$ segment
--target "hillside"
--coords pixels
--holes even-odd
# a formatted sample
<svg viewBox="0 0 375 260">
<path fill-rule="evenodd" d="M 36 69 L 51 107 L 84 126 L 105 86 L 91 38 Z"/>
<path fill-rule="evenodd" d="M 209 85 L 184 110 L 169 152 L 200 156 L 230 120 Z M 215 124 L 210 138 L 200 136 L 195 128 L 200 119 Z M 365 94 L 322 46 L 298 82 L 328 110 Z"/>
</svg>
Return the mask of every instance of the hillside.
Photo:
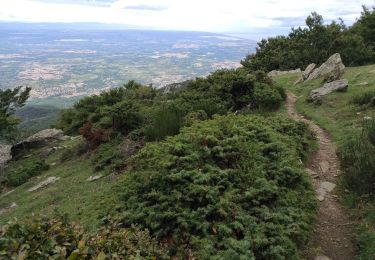
<svg viewBox="0 0 375 260">
<path fill-rule="evenodd" d="M 350 218 L 344 226 L 348 227 L 349 223 L 356 229 L 356 243 L 359 259 L 372 259 L 375 255 L 375 233 L 373 232 L 375 225 L 373 217 L 375 210 L 375 205 L 371 193 L 366 190 L 366 183 L 373 183 L 375 174 L 373 150 L 367 150 L 363 147 L 356 151 L 358 148 L 349 144 L 351 139 L 362 133 L 368 124 L 374 124 L 375 113 L 374 104 L 371 105 L 371 100 L 375 95 L 375 65 L 355 67 L 347 68 L 342 77 L 349 80 L 349 86 L 346 92 L 334 92 L 324 97 L 319 105 L 311 103 L 307 101 L 311 90 L 318 88 L 321 84 L 320 79 L 299 85 L 293 84 L 298 78 L 299 74 L 293 74 L 276 77 L 274 80 L 285 87 L 297 96 L 296 107 L 298 112 L 317 123 L 321 127 L 327 131 L 338 148 L 338 154 L 344 171 L 341 176 L 335 178 L 339 185 L 335 193 L 338 197 L 340 202 L 349 210 L 348 214 Z M 354 158 L 345 155 L 347 148 L 351 155 L 355 153 L 360 156 L 362 152 L 367 156 Z M 357 170 L 348 168 L 349 165 L 353 165 Z M 359 174 L 362 167 L 365 175 Z M 369 137 L 374 136 L 375 132 L 370 132 Z M 357 166 L 358 162 L 363 166 Z M 341 237 L 341 241 L 346 240 Z M 337 219 L 337 215 L 333 218 Z"/>
<path fill-rule="evenodd" d="M 363 6 L 363 12 L 353 25 L 347 27 L 342 20 L 326 23 L 321 15 L 314 12 L 306 18 L 304 27 L 292 28 L 288 36 L 275 36 L 259 42 L 256 52 L 245 57 L 240 66 L 230 69 L 219 69 L 204 76 L 167 85 L 163 88 L 132 80 L 116 87 L 105 84 L 88 92 L 76 92 L 78 82 L 97 80 L 98 70 L 89 75 L 79 73 L 67 79 L 72 67 L 44 66 L 40 64 L 17 75 L 38 81 L 42 79 L 34 73 L 46 72 L 44 80 L 68 80 L 69 86 L 64 85 L 62 96 L 39 90 L 50 96 L 36 106 L 26 106 L 29 97 L 33 98 L 32 88 L 21 86 L 0 91 L 0 196 L 0 259 L 17 259 L 258 259 L 375 260 L 375 118 L 375 64 L 375 41 L 374 37 L 375 9 Z M 194 53 L 171 53 L 169 43 L 175 40 L 176 32 L 164 32 L 167 52 L 152 52 L 159 62 L 165 58 L 184 59 Z M 66 95 L 66 90 L 72 90 L 76 103 L 59 111 L 48 104 Z M 83 38 L 56 40 L 62 47 L 72 41 L 86 46 Z M 172 49 L 193 48 L 191 44 L 177 43 Z M 29 135 L 51 122 L 54 127 Z M 120 71 L 119 66 L 110 68 L 111 75 Z M 80 54 L 97 54 L 91 50 L 85 49 Z M 186 33 L 205 38 L 204 33 Z M 77 54 L 77 50 L 69 50 L 66 55 Z M 146 36 L 139 32 L 131 32 L 141 38 Z M 17 115 L 25 118 L 23 127 Z M 0 58 L 24 58 L 6 55 Z M 209 35 L 220 41 L 222 36 Z M 219 47 L 238 48 L 227 44 Z M 114 49 L 107 48 L 108 53 L 114 54 Z M 140 64 L 132 61 L 135 69 Z M 164 73 L 170 74 L 171 65 Z"/>
</svg>

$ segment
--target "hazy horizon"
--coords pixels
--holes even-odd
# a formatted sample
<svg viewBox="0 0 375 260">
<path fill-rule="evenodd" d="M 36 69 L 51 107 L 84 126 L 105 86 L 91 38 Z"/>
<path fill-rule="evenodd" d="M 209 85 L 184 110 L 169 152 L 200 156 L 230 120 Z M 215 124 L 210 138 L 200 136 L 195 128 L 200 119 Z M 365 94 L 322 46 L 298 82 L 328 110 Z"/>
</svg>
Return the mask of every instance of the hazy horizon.
<svg viewBox="0 0 375 260">
<path fill-rule="evenodd" d="M 255 2 L 236 0 L 229 2 L 224 1 L 200 1 L 196 0 L 186 1 L 158 0 L 79 0 L 75 1 L 51 0 L 6 0 L 0 2 L 0 22 L 55 23 L 90 23 L 121 27 L 126 26 L 131 29 L 165 30 L 180 31 L 199 31 L 237 35 L 256 40 L 266 37 L 287 33 L 291 27 L 304 26 L 305 19 L 311 12 L 315 11 L 324 16 L 326 23 L 341 17 L 347 25 L 351 25 L 359 16 L 363 5 L 371 6 L 375 5 L 375 0 L 346 0 L 344 5 L 340 0 L 307 0 L 303 1 L 293 0 L 266 0 Z"/>
</svg>

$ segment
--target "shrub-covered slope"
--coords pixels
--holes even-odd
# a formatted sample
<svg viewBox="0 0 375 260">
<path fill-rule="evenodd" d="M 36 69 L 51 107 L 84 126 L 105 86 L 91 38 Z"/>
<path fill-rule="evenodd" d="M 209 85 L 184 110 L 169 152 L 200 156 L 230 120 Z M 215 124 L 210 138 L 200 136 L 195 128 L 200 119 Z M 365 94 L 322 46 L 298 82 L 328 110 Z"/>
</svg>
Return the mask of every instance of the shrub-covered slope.
<svg viewBox="0 0 375 260">
<path fill-rule="evenodd" d="M 119 188 L 123 193 L 122 199 L 124 204 L 123 220 L 125 224 L 137 223 L 146 228 L 170 246 L 170 253 L 180 255 L 192 254 L 199 259 L 291 259 L 298 258 L 298 246 L 302 246 L 307 239 L 315 207 L 314 193 L 311 188 L 301 162 L 311 140 L 311 135 L 306 125 L 279 118 L 265 118 L 258 116 L 237 116 L 230 115 L 217 117 L 212 120 L 194 124 L 191 128 L 184 128 L 180 134 L 163 142 L 147 144 L 131 161 L 132 169 L 124 177 Z"/>
</svg>

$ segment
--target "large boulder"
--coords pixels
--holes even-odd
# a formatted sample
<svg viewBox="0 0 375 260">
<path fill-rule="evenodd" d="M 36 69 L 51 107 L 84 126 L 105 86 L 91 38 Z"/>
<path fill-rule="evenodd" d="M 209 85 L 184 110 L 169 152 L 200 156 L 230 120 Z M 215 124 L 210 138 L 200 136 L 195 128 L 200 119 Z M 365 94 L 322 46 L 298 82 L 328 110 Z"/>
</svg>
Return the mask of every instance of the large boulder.
<svg viewBox="0 0 375 260">
<path fill-rule="evenodd" d="M 10 145 L 8 145 L 0 144 L 0 168 L 5 165 L 8 161 L 12 159 L 12 155 L 11 150 L 12 146 Z"/>
<path fill-rule="evenodd" d="M 44 145 L 52 141 L 56 140 L 60 140 L 64 135 L 62 130 L 56 129 L 45 129 L 35 134 L 16 144 L 12 147 L 12 153 L 14 157 L 20 151 L 26 148 L 28 148 L 40 145 Z"/>
<path fill-rule="evenodd" d="M 334 81 L 340 79 L 344 72 L 345 68 L 345 66 L 342 61 L 341 58 L 340 54 L 336 53 L 335 53 L 324 63 L 318 68 L 313 71 L 308 77 L 305 81 L 308 81 L 316 79 L 320 77 L 324 77 L 327 82 L 330 81 Z"/>
<path fill-rule="evenodd" d="M 313 71 L 315 69 L 316 65 L 315 63 L 311 63 L 311 64 L 307 66 L 305 70 L 302 74 L 300 78 L 295 82 L 295 85 L 303 82 L 308 78 Z"/>
<path fill-rule="evenodd" d="M 270 71 L 267 75 L 270 77 L 272 77 L 284 75 L 290 74 L 301 73 L 301 69 L 299 67 L 298 69 L 286 71 L 282 71 L 274 70 Z"/>
<path fill-rule="evenodd" d="M 313 101 L 319 100 L 321 97 L 335 91 L 346 91 L 348 87 L 348 80 L 344 79 L 340 80 L 337 80 L 332 82 L 326 83 L 321 87 L 317 89 L 311 91 L 310 96 L 310 100 Z"/>
</svg>

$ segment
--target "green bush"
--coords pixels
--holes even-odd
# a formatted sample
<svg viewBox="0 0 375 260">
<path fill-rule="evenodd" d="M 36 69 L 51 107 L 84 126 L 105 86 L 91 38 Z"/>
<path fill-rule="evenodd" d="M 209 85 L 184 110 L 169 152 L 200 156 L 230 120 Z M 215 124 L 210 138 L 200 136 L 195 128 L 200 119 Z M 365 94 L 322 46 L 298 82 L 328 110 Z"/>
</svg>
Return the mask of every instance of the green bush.
<svg viewBox="0 0 375 260">
<path fill-rule="evenodd" d="M 49 165 L 46 164 L 44 160 L 37 159 L 39 160 L 27 160 L 18 167 L 8 172 L 6 178 L 6 184 L 13 187 L 16 187 L 25 183 L 31 178 L 40 174 L 45 171 L 49 169 Z"/>
<path fill-rule="evenodd" d="M 110 172 L 116 172 L 122 170 L 126 165 L 126 160 L 138 151 L 140 147 L 140 145 L 133 141 L 128 139 L 122 140 L 119 138 L 109 143 L 102 144 L 95 152 L 91 157 L 91 163 L 96 171 L 103 170 Z"/>
<path fill-rule="evenodd" d="M 316 206 L 314 193 L 300 160 L 301 150 L 309 149 L 300 143 L 312 143 L 311 135 L 306 125 L 285 119 L 269 117 L 227 115 L 216 117 L 212 120 L 204 121 L 182 129 L 180 134 L 158 143 L 149 143 L 130 160 L 131 169 L 123 178 L 119 185 L 124 203 L 123 221 L 127 226 L 135 223 L 149 230 L 168 245 L 170 255 L 182 258 L 193 255 L 197 259 L 292 259 L 298 258 L 298 247 L 304 245 L 308 237 Z"/>
<path fill-rule="evenodd" d="M 95 259 L 99 260 L 110 259 L 166 259 L 162 249 L 154 239 L 150 237 L 148 232 L 140 230 L 136 227 L 132 227 L 127 229 L 121 228 L 118 223 L 112 222 L 107 225 L 94 234 L 88 234 L 83 229 L 76 225 L 68 223 L 65 219 L 49 219 L 41 217 L 35 217 L 30 220 L 24 222 L 12 221 L 0 228 L 0 259 L 39 259 L 43 260 L 54 259 Z"/>
<path fill-rule="evenodd" d="M 259 42 L 255 53 L 248 55 L 245 59 L 241 61 L 242 65 L 254 71 L 259 70 L 269 71 L 276 70 L 287 70 L 299 68 L 304 69 L 311 63 L 315 63 L 319 65 L 326 61 L 329 57 L 335 53 L 340 53 L 344 63 L 349 66 L 368 64 L 375 63 L 375 42 L 374 38 L 375 16 L 375 9 L 370 10 L 365 7 L 360 17 L 351 27 L 347 27 L 342 20 L 326 23 L 321 15 L 314 12 L 306 18 L 304 27 L 292 28 L 287 36 L 279 36 L 263 39 Z"/>
<path fill-rule="evenodd" d="M 183 111 L 176 106 L 172 103 L 173 104 L 163 104 L 159 107 L 155 109 L 155 110 L 152 114 L 152 120 L 151 124 L 145 127 L 145 135 L 147 139 L 151 141 L 164 139 L 164 137 L 178 134 L 180 129 L 183 125 L 184 115 Z"/>
<path fill-rule="evenodd" d="M 270 85 L 262 83 L 257 83 L 256 85 L 255 83 L 254 93 L 255 107 L 262 109 L 274 110 L 279 108 L 279 107 L 284 99 L 283 98 L 282 93 L 280 93 L 280 89 L 275 88 L 270 86 Z"/>
<path fill-rule="evenodd" d="M 357 241 L 357 246 L 359 254 L 358 257 L 359 260 L 371 260 L 375 259 L 375 232 L 372 231 L 365 227 L 361 227 L 358 232 Z"/>
<path fill-rule="evenodd" d="M 366 194 L 373 196 L 375 195 L 375 119 L 365 123 L 362 133 L 354 136 L 345 142 L 340 148 L 338 153 L 340 157 L 343 170 L 343 175 L 344 185 L 359 195 Z"/>
<path fill-rule="evenodd" d="M 357 95 L 353 97 L 352 101 L 354 104 L 361 105 L 365 105 L 369 104 L 370 105 L 375 106 L 375 103 L 372 104 L 372 99 L 375 99 L 375 90 L 371 90 L 360 94 L 357 94 Z"/>
</svg>

